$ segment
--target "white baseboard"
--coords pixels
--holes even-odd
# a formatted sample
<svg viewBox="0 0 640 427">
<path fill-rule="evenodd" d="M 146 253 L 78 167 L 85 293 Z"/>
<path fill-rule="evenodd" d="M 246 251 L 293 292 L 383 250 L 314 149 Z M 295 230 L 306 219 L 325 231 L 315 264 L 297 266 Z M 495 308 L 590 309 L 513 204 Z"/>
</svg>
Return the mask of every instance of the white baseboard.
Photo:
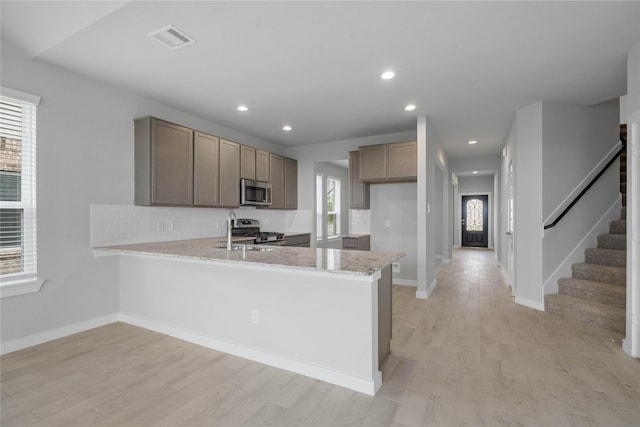
<svg viewBox="0 0 640 427">
<path fill-rule="evenodd" d="M 540 303 L 540 302 L 517 296 L 515 298 L 515 302 L 518 304 L 522 305 L 541 311 L 545 311 L 544 306 L 544 302 Z"/>
<path fill-rule="evenodd" d="M 0 354 L 4 355 L 9 353 L 57 339 L 74 334 L 116 322 L 118 321 L 118 313 L 112 314 L 80 322 L 27 336 L 2 343 Z"/>
<path fill-rule="evenodd" d="M 419 299 L 428 299 L 430 295 L 431 295 L 437 284 L 437 280 L 435 277 L 429 286 L 426 291 L 416 291 L 416 298 Z"/>
<path fill-rule="evenodd" d="M 393 284 L 396 285 L 401 285 L 406 286 L 417 287 L 417 280 L 401 279 L 395 279 L 394 277 L 393 282 Z"/>
<path fill-rule="evenodd" d="M 288 358 L 256 349 L 220 340 L 150 320 L 126 314 L 120 313 L 119 320 L 125 323 L 151 330 L 202 346 L 268 365 L 303 375 L 373 396 L 382 385 L 382 373 L 377 370 L 373 380 L 369 380 L 307 363 L 302 361 Z"/>
</svg>

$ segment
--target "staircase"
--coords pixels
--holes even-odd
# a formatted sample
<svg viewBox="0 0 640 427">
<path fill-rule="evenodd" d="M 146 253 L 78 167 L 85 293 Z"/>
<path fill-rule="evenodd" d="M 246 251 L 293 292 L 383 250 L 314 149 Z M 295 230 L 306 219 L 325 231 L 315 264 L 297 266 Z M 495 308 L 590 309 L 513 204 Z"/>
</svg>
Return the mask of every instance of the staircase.
<svg viewBox="0 0 640 427">
<path fill-rule="evenodd" d="M 572 265 L 572 277 L 558 279 L 559 294 L 545 295 L 545 311 L 591 324 L 624 334 L 626 323 L 626 151 L 620 157 L 620 190 L 622 197 L 621 219 L 610 222 L 609 233 L 597 237 L 597 248 L 585 249 L 585 262 Z M 620 138 L 626 142 L 626 125 L 621 125 Z"/>
</svg>

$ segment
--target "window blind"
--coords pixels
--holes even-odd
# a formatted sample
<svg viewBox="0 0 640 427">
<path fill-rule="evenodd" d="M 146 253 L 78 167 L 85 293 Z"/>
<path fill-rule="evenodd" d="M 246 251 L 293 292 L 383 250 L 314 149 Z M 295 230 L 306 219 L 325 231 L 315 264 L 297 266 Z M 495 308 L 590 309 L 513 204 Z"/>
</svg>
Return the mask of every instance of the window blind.
<svg viewBox="0 0 640 427">
<path fill-rule="evenodd" d="M 37 102 L 31 102 L 23 98 L 35 97 L 28 95 L 21 97 L 19 92 L 3 88 L 0 97 L 0 275 L 4 279 L 27 279 L 36 275 L 37 271 L 36 183 L 36 110 Z M 15 97 L 7 96 L 7 92 L 19 95 Z"/>
</svg>

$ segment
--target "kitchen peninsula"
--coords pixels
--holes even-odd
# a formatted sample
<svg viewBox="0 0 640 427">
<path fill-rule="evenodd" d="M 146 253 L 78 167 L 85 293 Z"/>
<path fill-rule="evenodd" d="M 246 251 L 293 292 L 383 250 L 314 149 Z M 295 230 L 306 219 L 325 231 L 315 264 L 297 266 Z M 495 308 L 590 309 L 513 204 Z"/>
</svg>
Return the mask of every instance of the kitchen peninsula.
<svg viewBox="0 0 640 427">
<path fill-rule="evenodd" d="M 390 351 L 391 327 L 391 264 L 405 254 L 277 246 L 235 245 L 231 252 L 223 248 L 223 239 L 213 238 L 114 246 L 94 248 L 95 255 L 120 255 L 120 313 L 123 321 L 170 335 L 205 346 L 305 375 L 372 395 L 377 391 L 382 382 L 380 366 Z"/>
</svg>

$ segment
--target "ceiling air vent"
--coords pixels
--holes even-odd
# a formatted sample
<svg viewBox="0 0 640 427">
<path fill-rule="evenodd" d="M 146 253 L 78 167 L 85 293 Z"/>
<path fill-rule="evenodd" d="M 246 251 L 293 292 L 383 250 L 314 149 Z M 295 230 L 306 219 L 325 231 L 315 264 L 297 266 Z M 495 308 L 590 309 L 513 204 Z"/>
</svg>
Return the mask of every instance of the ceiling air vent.
<svg viewBox="0 0 640 427">
<path fill-rule="evenodd" d="M 168 48 L 172 50 L 178 49 L 195 43 L 195 41 L 179 29 L 172 25 L 170 25 L 148 33 L 148 35 Z"/>
</svg>

